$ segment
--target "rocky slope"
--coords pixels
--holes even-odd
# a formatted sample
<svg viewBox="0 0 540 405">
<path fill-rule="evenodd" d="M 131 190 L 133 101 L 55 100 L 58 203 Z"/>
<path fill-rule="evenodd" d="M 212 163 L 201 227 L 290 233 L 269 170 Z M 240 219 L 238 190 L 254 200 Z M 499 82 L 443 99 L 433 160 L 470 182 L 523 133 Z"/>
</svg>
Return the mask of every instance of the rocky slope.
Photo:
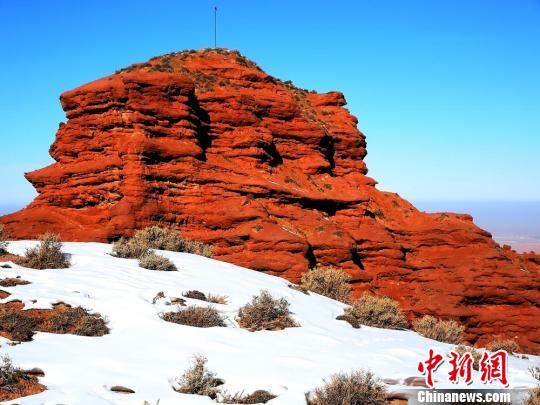
<svg viewBox="0 0 540 405">
<path fill-rule="evenodd" d="M 469 215 L 422 213 L 397 195 L 377 190 L 375 181 L 367 176 L 365 136 L 356 128 L 357 120 L 344 107 L 345 97 L 336 91 L 322 94 L 302 90 L 271 76 L 236 52 L 221 50 L 201 50 L 169 54 L 126 69 L 62 94 L 61 101 L 68 120 L 60 126 L 50 152 L 56 163 L 25 175 L 40 194 L 25 210 L 0 218 L 16 238 L 33 238 L 47 230 L 59 233 L 67 241 L 110 241 L 152 223 L 173 224 L 189 237 L 215 244 L 215 258 L 297 281 L 303 273 L 316 264 L 340 266 L 351 274 L 356 296 L 367 290 L 397 298 L 411 317 L 426 313 L 455 318 L 466 324 L 469 341 L 482 344 L 498 335 L 515 338 L 529 351 L 540 350 L 540 255 L 518 255 L 507 247 L 501 248 L 488 233 L 474 225 Z"/>
</svg>

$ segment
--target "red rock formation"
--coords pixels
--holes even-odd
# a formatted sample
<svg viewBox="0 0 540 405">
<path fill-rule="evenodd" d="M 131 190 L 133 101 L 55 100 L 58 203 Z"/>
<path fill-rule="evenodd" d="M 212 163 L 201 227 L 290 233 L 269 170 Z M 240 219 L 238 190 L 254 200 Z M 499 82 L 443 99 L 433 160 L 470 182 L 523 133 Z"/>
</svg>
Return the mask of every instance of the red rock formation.
<svg viewBox="0 0 540 405">
<path fill-rule="evenodd" d="M 321 94 L 305 91 L 270 76 L 237 53 L 220 49 L 171 54 L 131 67 L 63 94 L 60 99 L 69 121 L 60 126 L 50 152 L 56 163 L 25 175 L 40 194 L 26 209 L 0 219 L 17 238 L 34 238 L 45 231 L 58 232 L 65 240 L 110 241 L 153 223 L 174 224 L 189 237 L 215 244 L 217 258 L 298 281 L 302 273 L 317 263 L 339 265 L 353 276 L 355 295 L 367 290 L 397 298 L 411 316 L 428 313 L 458 319 L 467 325 L 467 338 L 482 345 L 496 335 L 517 338 L 523 347 L 537 351 L 540 347 L 540 256 L 521 256 L 496 244 L 489 233 L 474 225 L 470 216 L 445 213 L 425 214 L 395 194 L 378 191 L 373 180 L 365 175 L 366 137 L 356 128 L 357 120 L 346 109 L 343 94 L 336 92 Z"/>
</svg>

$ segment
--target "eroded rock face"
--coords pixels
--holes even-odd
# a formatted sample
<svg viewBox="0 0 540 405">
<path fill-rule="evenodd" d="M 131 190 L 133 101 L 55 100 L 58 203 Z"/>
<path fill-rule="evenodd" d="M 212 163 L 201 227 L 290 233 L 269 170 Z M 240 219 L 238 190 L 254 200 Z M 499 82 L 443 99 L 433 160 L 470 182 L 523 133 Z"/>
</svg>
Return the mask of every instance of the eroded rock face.
<svg viewBox="0 0 540 405">
<path fill-rule="evenodd" d="M 467 338 L 482 344 L 497 335 L 514 338 L 529 351 L 540 349 L 540 256 L 520 255 L 495 243 L 490 234 L 474 225 L 470 216 L 446 213 L 428 214 L 419 211 L 396 194 L 378 191 L 374 180 L 367 177 L 365 136 L 356 128 L 357 120 L 344 107 L 345 97 L 336 91 L 323 94 L 304 91 L 270 76 L 238 53 L 221 50 L 207 50 L 164 55 L 62 94 L 61 101 L 68 120 L 60 126 L 50 152 L 56 163 L 25 175 L 40 194 L 25 210 L 0 218 L 16 238 L 33 238 L 46 231 L 58 232 L 65 240 L 90 241 L 110 241 L 153 223 L 178 226 L 188 237 L 215 244 L 215 258 L 298 281 L 302 273 L 318 263 L 342 267 L 351 274 L 356 296 L 367 290 L 398 299 L 411 317 L 426 313 L 457 319 L 467 325 Z"/>
</svg>

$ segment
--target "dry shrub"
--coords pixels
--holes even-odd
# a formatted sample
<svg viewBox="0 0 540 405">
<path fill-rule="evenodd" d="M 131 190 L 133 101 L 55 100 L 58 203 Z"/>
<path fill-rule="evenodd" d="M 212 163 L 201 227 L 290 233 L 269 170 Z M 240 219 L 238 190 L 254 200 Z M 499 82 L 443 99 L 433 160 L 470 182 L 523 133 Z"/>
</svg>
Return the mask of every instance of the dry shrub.
<svg viewBox="0 0 540 405">
<path fill-rule="evenodd" d="M 211 303 L 226 305 L 228 301 L 228 297 L 226 296 L 216 294 L 208 293 L 207 296 L 207 301 Z"/>
<path fill-rule="evenodd" d="M 0 365 L 0 389 L 12 391 L 16 391 L 21 379 L 30 379 L 23 370 L 19 368 L 14 366 L 11 360 L 8 356 L 4 356 Z"/>
<path fill-rule="evenodd" d="M 191 306 L 177 310 L 160 314 L 161 318 L 166 321 L 183 325 L 203 328 L 214 327 L 225 327 L 226 325 L 222 316 L 215 308 L 209 307 L 202 307 Z"/>
<path fill-rule="evenodd" d="M 386 386 L 381 382 L 369 371 L 360 370 L 349 373 L 342 373 L 331 376 L 330 380 L 325 382 L 324 386 L 315 389 L 311 395 L 307 395 L 307 399 L 308 405 L 386 405 Z"/>
<path fill-rule="evenodd" d="M 67 268 L 70 266 L 70 262 L 62 252 L 62 243 L 58 235 L 51 233 L 47 233 L 41 236 L 39 245 L 26 250 L 25 255 L 24 266 L 37 269 L 52 269 Z"/>
<path fill-rule="evenodd" d="M 421 318 L 415 320 L 413 324 L 414 330 L 424 337 L 451 344 L 460 344 L 462 341 L 462 335 L 465 327 L 452 319 L 447 321 L 439 319 L 429 315 L 426 315 Z"/>
<path fill-rule="evenodd" d="M 535 379 L 540 381 L 540 367 L 532 367 L 528 369 L 530 373 Z"/>
<path fill-rule="evenodd" d="M 288 284 L 288 287 L 292 289 L 300 292 L 306 295 L 309 295 L 309 290 L 301 285 L 293 284 Z"/>
<path fill-rule="evenodd" d="M 181 251 L 186 253 L 190 253 L 206 257 L 212 257 L 214 249 L 213 246 L 196 240 L 184 239 L 184 246 Z"/>
<path fill-rule="evenodd" d="M 511 339 L 496 339 L 487 344 L 486 349 L 493 352 L 500 350 L 505 350 L 507 353 L 512 354 L 518 353 L 520 351 L 520 347 L 517 342 Z"/>
<path fill-rule="evenodd" d="M 189 291 L 182 293 L 183 297 L 199 300 L 203 301 L 207 301 L 206 295 L 200 291 L 196 290 L 189 290 Z"/>
<path fill-rule="evenodd" d="M 34 329 L 40 322 L 40 320 L 35 318 L 25 316 L 15 312 L 8 312 L 10 313 L 0 315 L 0 331 L 7 332 L 16 341 L 30 341 L 34 334 Z"/>
<path fill-rule="evenodd" d="M 209 293 L 205 295 L 205 294 L 200 291 L 196 290 L 191 290 L 182 294 L 184 297 L 203 301 L 212 303 L 221 304 L 227 304 L 228 297 L 216 294 Z"/>
<path fill-rule="evenodd" d="M 212 246 L 204 244 L 204 243 L 183 238 L 180 232 L 172 228 L 162 228 L 158 226 L 152 226 L 136 232 L 130 239 L 122 238 L 113 244 L 113 252 L 117 257 L 126 258 L 139 258 L 153 249 L 192 253 L 210 257 L 213 252 Z"/>
<path fill-rule="evenodd" d="M 27 285 L 31 283 L 27 281 L 20 278 L 3 278 L 5 279 L 0 279 L 0 286 L 5 287 L 14 287 L 20 285 Z"/>
<path fill-rule="evenodd" d="M 177 269 L 173 262 L 167 258 L 163 256 L 159 255 L 152 251 L 149 251 L 139 258 L 139 266 L 143 268 L 151 270 L 164 271 L 176 271 Z"/>
<path fill-rule="evenodd" d="M 348 303 L 350 299 L 351 288 L 349 284 L 350 276 L 343 271 L 334 267 L 325 267 L 317 265 L 315 268 L 303 274 L 301 280 L 300 286 L 303 288 L 336 300 L 343 302 Z"/>
<path fill-rule="evenodd" d="M 289 327 L 294 327 L 299 326 L 291 316 L 292 314 L 289 309 L 290 303 L 284 298 L 274 299 L 268 291 L 264 290 L 258 295 L 253 297 L 251 302 L 240 308 L 238 321 L 240 326 L 253 331 L 266 330 L 280 330 Z"/>
<path fill-rule="evenodd" d="M 180 393 L 207 396 L 214 400 L 217 397 L 218 391 L 217 387 L 223 384 L 223 380 L 217 378 L 215 373 L 207 369 L 207 359 L 202 356 L 198 355 L 193 357 L 191 367 L 187 369 L 181 377 L 176 380 L 178 387 L 174 389 Z"/>
<path fill-rule="evenodd" d="M 51 332 L 56 333 L 70 333 L 82 336 L 102 336 L 109 333 L 109 329 L 105 320 L 101 316 L 100 314 L 92 314 L 80 306 L 78 307 L 67 307 L 52 317 L 50 321 L 51 323 Z"/>
<path fill-rule="evenodd" d="M 8 239 L 9 236 L 7 231 L 4 226 L 0 223 L 0 254 L 4 254 L 7 253 Z"/>
<path fill-rule="evenodd" d="M 354 327 L 359 327 L 360 324 L 369 326 L 390 329 L 400 329 L 409 327 L 406 317 L 399 307 L 399 303 L 386 296 L 379 297 L 368 295 L 363 295 L 357 300 L 350 307 L 346 308 L 344 314 L 337 318 L 348 321 Z"/>
<path fill-rule="evenodd" d="M 540 405 L 540 386 L 536 387 L 529 390 L 529 394 L 527 398 L 525 399 L 524 404 L 525 405 Z"/>
<path fill-rule="evenodd" d="M 459 345 L 454 348 L 455 352 L 462 356 L 466 353 L 470 353 L 472 355 L 473 361 L 473 369 L 475 370 L 479 370 L 479 364 L 482 356 L 482 352 L 472 347 L 470 347 L 463 345 Z"/>
<path fill-rule="evenodd" d="M 265 403 L 277 397 L 270 392 L 263 390 L 257 390 L 250 394 L 244 394 L 244 392 L 237 393 L 233 394 L 224 393 L 218 401 L 219 403 L 232 404 L 256 404 Z"/>
</svg>

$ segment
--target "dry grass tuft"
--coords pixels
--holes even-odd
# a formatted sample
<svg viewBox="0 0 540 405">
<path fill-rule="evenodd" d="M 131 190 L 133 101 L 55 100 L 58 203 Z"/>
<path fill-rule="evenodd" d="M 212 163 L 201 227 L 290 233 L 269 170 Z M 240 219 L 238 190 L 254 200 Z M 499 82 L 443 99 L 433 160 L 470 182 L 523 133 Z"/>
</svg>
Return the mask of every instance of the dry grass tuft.
<svg viewBox="0 0 540 405">
<path fill-rule="evenodd" d="M 221 395 L 221 398 L 217 401 L 218 403 L 233 404 L 255 404 L 266 403 L 271 400 L 278 397 L 267 391 L 263 390 L 257 390 L 250 394 L 245 394 L 243 392 L 232 394 L 225 393 Z"/>
<path fill-rule="evenodd" d="M 344 314 L 337 319 L 347 320 L 355 329 L 361 325 L 365 325 L 375 327 L 390 329 L 403 329 L 408 327 L 408 323 L 406 317 L 399 307 L 399 303 L 385 296 L 379 297 L 368 295 L 364 295 L 357 300 L 350 307 L 346 308 Z"/>
<path fill-rule="evenodd" d="M 343 302 L 348 303 L 350 299 L 351 288 L 349 284 L 350 276 L 343 271 L 334 267 L 325 267 L 317 265 L 314 269 L 303 274 L 301 280 L 300 286 L 303 288 L 336 300 Z"/>
<path fill-rule="evenodd" d="M 182 294 L 184 297 L 203 301 L 212 303 L 221 304 L 227 304 L 228 297 L 216 294 L 209 293 L 205 295 L 205 294 L 200 291 L 196 290 L 191 290 Z"/>
<path fill-rule="evenodd" d="M 294 284 L 288 284 L 288 287 L 292 289 L 300 292 L 306 295 L 309 295 L 309 290 L 306 288 L 300 285 Z"/>
<path fill-rule="evenodd" d="M 167 258 L 163 256 L 159 255 L 152 251 L 149 251 L 139 258 L 139 266 L 143 268 L 151 270 L 164 271 L 176 271 L 177 269 L 173 262 Z"/>
<path fill-rule="evenodd" d="M 25 316 L 15 312 L 9 312 L 0 316 L 0 330 L 7 333 L 16 341 L 30 341 L 34 334 L 34 329 L 40 322 L 40 320 L 35 318 Z"/>
<path fill-rule="evenodd" d="M 315 389 L 311 395 L 306 395 L 308 405 L 386 405 L 386 386 L 376 378 L 371 372 L 361 370 L 348 373 L 334 374 L 329 381 L 325 381 L 324 386 Z"/>
<path fill-rule="evenodd" d="M 473 347 L 471 347 L 463 345 L 459 345 L 454 348 L 455 352 L 462 356 L 466 353 L 470 353 L 472 355 L 473 361 L 473 369 L 475 370 L 479 370 L 479 364 L 482 356 L 482 352 L 478 350 Z"/>
<path fill-rule="evenodd" d="M 8 240 L 9 236 L 7 231 L 4 226 L 0 223 L 0 254 L 4 254 L 7 253 Z"/>
<path fill-rule="evenodd" d="M 136 232 L 130 239 L 122 238 L 113 244 L 113 252 L 117 257 L 126 258 L 139 258 L 148 253 L 151 249 L 166 250 L 180 252 L 192 253 L 208 257 L 212 256 L 213 252 L 212 246 L 196 241 L 184 238 L 180 232 L 172 228 L 162 228 L 158 226 L 152 226 Z"/>
<path fill-rule="evenodd" d="M 22 379 L 30 379 L 23 370 L 19 368 L 14 366 L 11 360 L 8 356 L 4 356 L 0 365 L 0 389 L 5 390 L 15 390 Z"/>
<path fill-rule="evenodd" d="M 529 368 L 529 371 L 532 376 L 537 380 L 540 381 L 540 367 L 536 366 L 538 367 L 533 367 Z"/>
<path fill-rule="evenodd" d="M 500 350 L 505 350 L 509 354 L 514 354 L 520 352 L 520 347 L 517 342 L 511 339 L 496 339 L 487 344 L 486 349 L 493 352 Z"/>
<path fill-rule="evenodd" d="M 217 387 L 223 384 L 223 381 L 217 378 L 215 373 L 208 370 L 206 358 L 198 355 L 193 357 L 191 367 L 187 369 L 181 377 L 176 380 L 178 387 L 174 389 L 180 393 L 207 396 L 214 400 L 217 397 L 218 391 Z"/>
<path fill-rule="evenodd" d="M 174 323 L 188 326 L 204 328 L 213 327 L 225 327 L 226 325 L 222 316 L 219 311 L 212 307 L 202 307 L 190 306 L 179 310 L 163 313 L 161 314 L 161 318 L 166 321 Z"/>
<path fill-rule="evenodd" d="M 20 278 L 3 278 L 5 279 L 0 279 L 0 286 L 5 287 L 14 287 L 20 285 L 27 285 L 31 283 L 27 281 Z"/>
<path fill-rule="evenodd" d="M 183 297 L 199 300 L 203 301 L 207 301 L 206 295 L 200 291 L 196 290 L 189 290 L 189 291 L 182 293 Z"/>
<path fill-rule="evenodd" d="M 92 314 L 80 306 L 78 307 L 66 307 L 50 319 L 51 327 L 51 332 L 56 333 L 70 333 L 82 336 L 102 336 L 109 333 L 109 329 L 105 320 L 101 316 L 100 314 Z"/>
<path fill-rule="evenodd" d="M 290 303 L 284 298 L 274 299 L 267 290 L 262 290 L 259 295 L 253 297 L 251 302 L 240 308 L 238 320 L 240 327 L 254 331 L 267 330 L 280 330 L 289 327 L 294 327 L 299 326 L 291 316 L 292 314 L 289 309 Z"/>
<path fill-rule="evenodd" d="M 525 400 L 524 405 L 540 405 L 540 386 L 539 386 L 529 390 L 529 394 L 527 398 Z"/>
<path fill-rule="evenodd" d="M 51 233 L 47 233 L 41 236 L 39 245 L 26 250 L 25 255 L 24 266 L 36 269 L 54 269 L 67 268 L 70 266 L 70 262 L 62 252 L 62 243 L 58 235 Z"/>
<path fill-rule="evenodd" d="M 447 321 L 439 319 L 429 315 L 426 315 L 421 318 L 415 320 L 413 324 L 414 330 L 424 337 L 451 344 L 460 344 L 462 341 L 462 335 L 465 329 L 464 326 L 453 320 L 449 320 Z"/>
</svg>

